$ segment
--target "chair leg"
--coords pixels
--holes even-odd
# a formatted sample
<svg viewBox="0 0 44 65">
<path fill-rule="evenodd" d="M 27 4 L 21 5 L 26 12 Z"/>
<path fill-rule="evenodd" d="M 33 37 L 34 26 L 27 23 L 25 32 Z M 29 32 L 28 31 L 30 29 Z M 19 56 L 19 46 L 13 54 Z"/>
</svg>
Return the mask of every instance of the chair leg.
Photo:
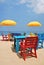
<svg viewBox="0 0 44 65">
<path fill-rule="evenodd" d="M 41 47 L 43 48 L 43 43 L 42 41 Z"/>
<path fill-rule="evenodd" d="M 26 59 L 26 55 L 27 54 L 23 53 L 23 58 L 25 62 Z"/>
<path fill-rule="evenodd" d="M 34 49 L 34 53 L 36 58 L 37 58 L 36 49 L 35 47 Z"/>
<path fill-rule="evenodd" d="M 21 51 L 20 54 L 23 58 L 25 62 L 26 59 L 26 56 L 25 49 L 20 48 Z"/>
</svg>

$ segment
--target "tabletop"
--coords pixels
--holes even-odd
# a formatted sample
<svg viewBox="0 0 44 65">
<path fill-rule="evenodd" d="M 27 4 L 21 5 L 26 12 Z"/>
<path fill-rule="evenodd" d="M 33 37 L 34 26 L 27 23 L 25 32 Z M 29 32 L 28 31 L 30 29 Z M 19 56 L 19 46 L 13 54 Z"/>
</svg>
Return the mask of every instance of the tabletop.
<svg viewBox="0 0 44 65">
<path fill-rule="evenodd" d="M 15 36 L 13 37 L 18 39 L 21 38 L 25 38 L 27 36 Z"/>
</svg>

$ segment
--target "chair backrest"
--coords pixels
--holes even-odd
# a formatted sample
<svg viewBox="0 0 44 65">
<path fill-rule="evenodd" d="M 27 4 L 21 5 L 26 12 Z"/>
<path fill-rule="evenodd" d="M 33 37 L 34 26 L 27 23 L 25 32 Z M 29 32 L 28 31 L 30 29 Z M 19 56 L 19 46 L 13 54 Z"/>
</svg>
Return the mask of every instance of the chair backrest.
<svg viewBox="0 0 44 65">
<path fill-rule="evenodd" d="M 38 34 L 39 41 L 40 40 L 44 40 L 44 34 Z"/>
<path fill-rule="evenodd" d="M 37 36 L 35 37 L 29 37 L 25 38 L 25 45 L 32 45 L 37 46 L 38 41 L 38 37 Z"/>
<path fill-rule="evenodd" d="M 7 35 L 2 35 L 2 37 L 7 37 Z"/>
</svg>

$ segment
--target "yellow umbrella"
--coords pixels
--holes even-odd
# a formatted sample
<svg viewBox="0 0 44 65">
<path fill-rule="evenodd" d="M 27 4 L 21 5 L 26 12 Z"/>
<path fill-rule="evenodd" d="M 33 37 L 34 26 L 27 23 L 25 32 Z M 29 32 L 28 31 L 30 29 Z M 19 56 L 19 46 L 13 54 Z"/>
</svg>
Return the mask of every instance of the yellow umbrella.
<svg viewBox="0 0 44 65">
<path fill-rule="evenodd" d="M 0 22 L 0 26 L 15 26 L 16 24 L 16 22 L 12 20 L 3 20 L 5 21 Z M 8 40 L 10 40 L 11 35 L 9 33 L 8 36 Z"/>
<path fill-rule="evenodd" d="M 42 24 L 40 22 L 36 21 L 32 21 L 28 23 L 27 26 L 34 27 L 35 27 L 42 26 Z M 34 33 L 30 33 L 31 36 L 35 36 L 35 34 Z M 33 27 L 33 31 L 34 31 L 34 29 Z M 32 29 L 31 30 L 32 32 Z"/>
<path fill-rule="evenodd" d="M 43 25 L 39 22 L 37 21 L 34 21 L 30 22 L 26 25 L 29 26 L 39 26 Z"/>
<path fill-rule="evenodd" d="M 0 25 L 1 26 L 12 26 L 16 25 L 16 22 L 12 20 L 5 20 L 1 22 Z"/>
</svg>

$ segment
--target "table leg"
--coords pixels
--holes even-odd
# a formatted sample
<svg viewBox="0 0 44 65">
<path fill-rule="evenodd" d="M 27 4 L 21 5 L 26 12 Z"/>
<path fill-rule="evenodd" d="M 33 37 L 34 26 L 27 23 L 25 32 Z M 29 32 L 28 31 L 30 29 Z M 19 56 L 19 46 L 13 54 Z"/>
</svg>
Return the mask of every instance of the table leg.
<svg viewBox="0 0 44 65">
<path fill-rule="evenodd" d="M 16 39 L 14 37 L 14 50 L 16 46 Z"/>
<path fill-rule="evenodd" d="M 16 39 L 16 49 L 15 47 L 17 53 L 19 50 L 19 41 L 20 40 Z"/>
</svg>

